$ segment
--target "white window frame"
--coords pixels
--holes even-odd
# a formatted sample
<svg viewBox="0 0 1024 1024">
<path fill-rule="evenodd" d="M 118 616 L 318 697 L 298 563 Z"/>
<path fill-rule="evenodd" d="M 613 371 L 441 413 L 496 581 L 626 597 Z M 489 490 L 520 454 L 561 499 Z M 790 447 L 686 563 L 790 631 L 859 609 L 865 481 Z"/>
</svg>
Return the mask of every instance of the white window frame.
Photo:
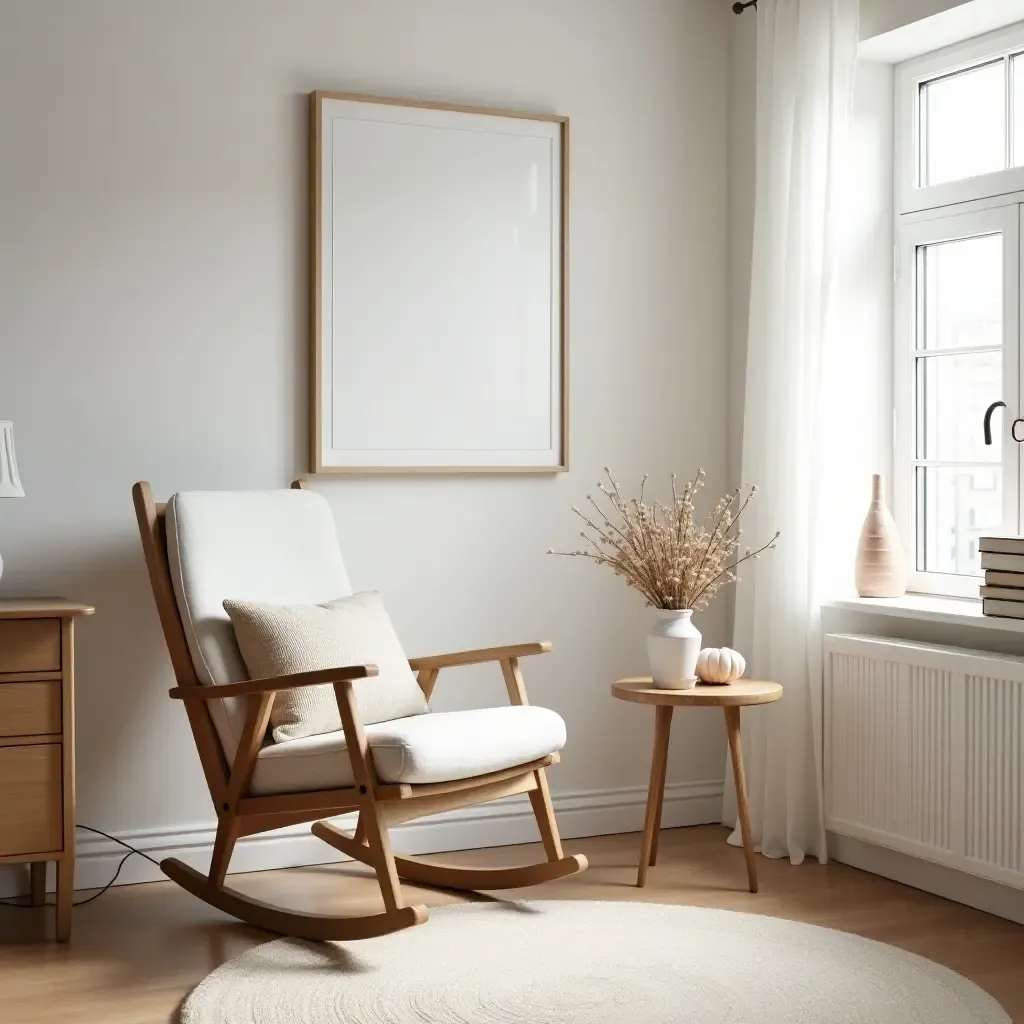
<svg viewBox="0 0 1024 1024">
<path fill-rule="evenodd" d="M 917 334 L 916 253 L 918 246 L 997 232 L 1003 235 L 1003 394 L 996 397 L 1007 404 L 992 417 L 993 439 L 1002 438 L 1004 529 L 1022 531 L 1022 446 L 1013 441 L 1011 430 L 1015 418 L 1024 417 L 1021 350 L 1022 242 L 1024 215 L 1024 166 L 932 186 L 918 185 L 918 123 L 921 83 L 1024 52 L 1024 23 L 897 65 L 894 82 L 895 230 L 894 406 L 895 410 L 893 509 L 909 561 L 909 591 L 979 598 L 980 577 L 918 571 L 915 495 L 916 466 L 937 464 L 916 458 L 914 376 Z M 1008 162 L 1012 153 L 1012 80 L 1007 74 Z"/>
<path fill-rule="evenodd" d="M 914 374 L 917 356 L 926 352 L 931 359 L 949 358 L 954 352 L 970 352 L 970 349 L 920 350 L 915 346 L 919 335 L 917 321 L 916 253 L 921 246 L 998 233 L 1003 237 L 1003 284 L 1002 393 L 992 398 L 1006 402 L 1006 410 L 997 410 L 992 420 L 993 440 L 1001 439 L 1003 455 L 1001 463 L 1003 474 L 1003 523 L 1010 529 L 1019 528 L 1020 446 L 1011 440 L 1010 429 L 1020 407 L 1019 345 L 1020 341 L 1020 206 L 1015 202 L 968 212 L 943 211 L 941 216 L 934 215 L 902 224 L 899 231 L 894 396 L 896 411 L 896 468 L 893 498 L 898 527 L 905 544 L 910 568 L 909 587 L 913 592 L 978 597 L 979 577 L 918 571 L 916 479 L 918 467 L 955 466 L 959 464 L 919 458 L 916 448 Z"/>
<path fill-rule="evenodd" d="M 918 185 L 919 90 L 923 83 L 999 59 L 1009 60 L 1010 56 L 1024 51 L 1024 23 L 897 65 L 895 77 L 894 153 L 896 166 L 895 191 L 897 216 L 924 210 L 1024 191 L 1024 166 L 997 171 L 971 178 L 930 186 Z M 1007 74 L 1006 107 L 1012 134 L 1013 110 L 1011 77 Z M 1012 137 L 1008 148 L 1012 154 Z"/>
</svg>

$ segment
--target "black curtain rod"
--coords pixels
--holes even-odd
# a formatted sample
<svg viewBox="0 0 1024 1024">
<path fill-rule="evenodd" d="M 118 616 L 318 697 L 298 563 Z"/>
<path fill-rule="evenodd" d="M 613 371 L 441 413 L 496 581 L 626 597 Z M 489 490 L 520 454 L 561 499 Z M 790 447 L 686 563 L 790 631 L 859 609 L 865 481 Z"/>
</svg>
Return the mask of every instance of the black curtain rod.
<svg viewBox="0 0 1024 1024">
<path fill-rule="evenodd" d="M 735 14 L 742 14 L 747 8 L 752 7 L 756 9 L 758 0 L 746 0 L 746 2 L 741 2 L 741 0 L 737 0 L 733 5 L 732 9 Z"/>
</svg>

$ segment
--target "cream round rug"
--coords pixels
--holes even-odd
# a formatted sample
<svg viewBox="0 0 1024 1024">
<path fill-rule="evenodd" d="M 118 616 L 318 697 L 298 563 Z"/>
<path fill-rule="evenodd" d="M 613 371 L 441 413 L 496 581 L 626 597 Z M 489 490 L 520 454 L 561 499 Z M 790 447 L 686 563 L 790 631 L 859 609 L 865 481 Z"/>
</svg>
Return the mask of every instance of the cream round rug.
<svg viewBox="0 0 1024 1024">
<path fill-rule="evenodd" d="M 1009 1018 L 991 997 L 962 977 L 934 963 L 895 948 L 841 932 L 768 917 L 708 909 L 627 902 L 540 901 L 513 903 L 490 902 L 435 909 L 425 925 L 361 943 L 320 945 L 287 938 L 269 942 L 221 966 L 196 988 L 183 1007 L 182 1024 L 639 1024 L 1009 1024 Z"/>
</svg>

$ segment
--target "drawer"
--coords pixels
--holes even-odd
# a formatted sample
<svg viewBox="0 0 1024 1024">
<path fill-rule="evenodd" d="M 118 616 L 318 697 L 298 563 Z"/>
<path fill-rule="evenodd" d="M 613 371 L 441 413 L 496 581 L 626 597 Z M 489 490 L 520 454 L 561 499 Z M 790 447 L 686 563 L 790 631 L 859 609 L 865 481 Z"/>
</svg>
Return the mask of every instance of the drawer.
<svg viewBox="0 0 1024 1024">
<path fill-rule="evenodd" d="M 62 720 L 61 709 L 61 682 L 55 680 L 30 682 L 0 682 L 0 737 L 29 736 L 60 733 Z"/>
<path fill-rule="evenodd" d="M 61 642 L 60 638 L 61 620 L 56 618 L 41 619 L 13 619 L 0 621 L 0 673 L 59 671 L 61 666 Z"/>
<path fill-rule="evenodd" d="M 62 761 L 60 744 L 0 747 L 0 856 L 38 853 L 57 852 L 63 849 L 62 826 Z"/>
</svg>

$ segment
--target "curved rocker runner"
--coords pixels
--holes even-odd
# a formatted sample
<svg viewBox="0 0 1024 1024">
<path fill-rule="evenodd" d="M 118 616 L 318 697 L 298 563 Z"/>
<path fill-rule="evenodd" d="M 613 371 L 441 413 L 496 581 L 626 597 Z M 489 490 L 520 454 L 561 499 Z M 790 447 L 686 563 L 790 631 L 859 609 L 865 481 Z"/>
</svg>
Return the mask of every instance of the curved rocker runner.
<svg viewBox="0 0 1024 1024">
<path fill-rule="evenodd" d="M 545 772 L 560 759 L 556 749 L 524 763 L 473 773 L 471 763 L 466 766 L 467 777 L 428 783 L 390 782 L 380 779 L 357 704 L 354 681 L 377 676 L 376 665 L 366 664 L 233 682 L 206 678 L 198 645 L 226 642 L 213 628 L 197 640 L 197 625 L 209 625 L 211 594 L 203 594 L 203 608 L 191 606 L 181 567 L 214 551 L 229 564 L 217 566 L 218 586 L 231 586 L 230 548 L 237 549 L 237 514 L 250 503 L 256 520 L 271 507 L 270 521 L 249 523 L 260 547 L 245 552 L 240 580 L 250 581 L 252 564 L 289 529 L 308 530 L 311 518 L 330 517 L 325 501 L 297 482 L 289 492 L 224 492 L 224 517 L 177 535 L 169 558 L 167 506 L 154 503 L 149 485 L 140 481 L 132 492 L 152 590 L 178 685 L 169 694 L 185 706 L 219 822 L 208 875 L 172 858 L 160 864 L 167 876 L 206 903 L 249 924 L 275 933 L 317 941 L 347 941 L 383 935 L 426 922 L 429 914 L 425 906 L 405 906 L 398 880 L 453 889 L 502 889 L 538 884 L 586 870 L 586 857 L 563 855 Z M 384 905 L 383 913 L 347 917 L 285 910 L 245 895 L 224 885 L 231 854 L 239 837 L 312 821 L 312 833 L 335 849 L 375 869 Z M 545 851 L 545 860 L 517 867 L 475 868 L 394 855 L 388 827 L 408 820 L 523 793 L 528 793 Z M 333 687 L 344 735 L 337 752 L 340 786 L 265 794 L 253 790 L 253 779 L 266 738 L 277 693 L 326 683 Z M 442 668 L 490 662 L 499 664 L 512 707 L 529 705 L 518 659 L 551 650 L 546 642 L 411 659 L 409 664 L 427 702 Z M 295 565 L 294 572 L 319 571 L 333 559 L 341 567 L 333 526 L 324 532 L 336 545 L 312 566 Z M 232 712 L 240 725 L 237 745 L 231 753 L 219 727 Z M 357 831 L 351 835 L 324 819 L 358 811 Z M 216 593 L 213 608 L 244 595 L 245 583 L 238 583 L 240 593 Z M 217 495 L 202 495 L 203 508 L 217 508 Z M 349 586 L 342 568 L 338 593 Z"/>
</svg>

